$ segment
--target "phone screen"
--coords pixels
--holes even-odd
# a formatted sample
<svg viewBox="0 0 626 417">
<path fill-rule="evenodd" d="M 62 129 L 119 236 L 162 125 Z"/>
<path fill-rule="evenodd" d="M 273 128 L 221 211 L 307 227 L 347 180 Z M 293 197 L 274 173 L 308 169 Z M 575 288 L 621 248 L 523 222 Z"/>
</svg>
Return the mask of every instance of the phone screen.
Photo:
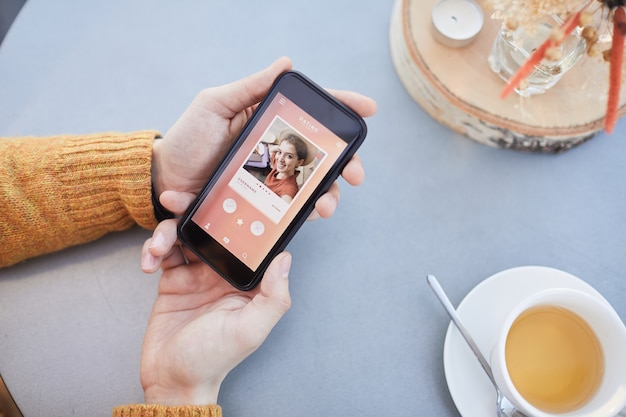
<svg viewBox="0 0 626 417">
<path fill-rule="evenodd" d="M 272 99 L 228 165 L 191 218 L 193 222 L 251 270 L 256 270 L 333 166 L 348 144 L 279 91 Z"/>
</svg>

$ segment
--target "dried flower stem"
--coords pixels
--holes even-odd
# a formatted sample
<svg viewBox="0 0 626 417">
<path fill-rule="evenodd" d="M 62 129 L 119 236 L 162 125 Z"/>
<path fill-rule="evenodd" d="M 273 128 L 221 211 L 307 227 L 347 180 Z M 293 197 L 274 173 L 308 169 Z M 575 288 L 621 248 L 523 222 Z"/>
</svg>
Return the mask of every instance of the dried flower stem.
<svg viewBox="0 0 626 417">
<path fill-rule="evenodd" d="M 622 82 L 622 70 L 624 50 L 624 40 L 626 32 L 626 13 L 623 7 L 617 7 L 614 12 L 613 21 L 613 37 L 610 58 L 610 66 L 609 89 L 606 114 L 604 126 L 607 133 L 612 133 L 618 118 L 620 93 Z"/>
<path fill-rule="evenodd" d="M 545 56 L 549 48 L 559 46 L 565 39 L 579 24 L 582 11 L 579 11 L 571 15 L 568 18 L 559 29 L 558 36 L 552 36 L 542 43 L 524 63 L 511 78 L 502 90 L 499 96 L 503 99 L 505 98 L 517 88 L 528 75 L 532 73 L 532 72 Z"/>
</svg>

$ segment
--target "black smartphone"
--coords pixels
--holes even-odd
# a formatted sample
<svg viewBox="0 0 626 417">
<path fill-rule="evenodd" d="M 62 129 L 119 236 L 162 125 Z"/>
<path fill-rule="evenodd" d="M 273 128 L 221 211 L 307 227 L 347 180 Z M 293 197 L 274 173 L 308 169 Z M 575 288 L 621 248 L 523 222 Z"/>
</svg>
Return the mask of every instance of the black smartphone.
<svg viewBox="0 0 626 417">
<path fill-rule="evenodd" d="M 313 209 L 316 200 L 327 190 L 362 143 L 366 135 L 367 128 L 363 119 L 301 73 L 290 70 L 279 77 L 246 124 L 210 179 L 179 223 L 178 234 L 182 243 L 235 287 L 242 290 L 252 289 L 258 284 L 271 260 L 283 250 Z"/>
</svg>

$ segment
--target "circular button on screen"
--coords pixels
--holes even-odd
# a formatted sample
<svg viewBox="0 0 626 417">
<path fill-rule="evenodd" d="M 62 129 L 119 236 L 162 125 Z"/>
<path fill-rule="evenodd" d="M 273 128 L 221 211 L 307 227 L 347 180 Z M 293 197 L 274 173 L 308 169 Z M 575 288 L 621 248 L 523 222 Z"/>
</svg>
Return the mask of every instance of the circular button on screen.
<svg viewBox="0 0 626 417">
<path fill-rule="evenodd" d="M 235 200 L 230 198 L 227 199 L 223 201 L 223 208 L 226 213 L 234 213 L 237 208 L 237 204 Z"/>
<path fill-rule="evenodd" d="M 250 229 L 252 234 L 256 236 L 260 236 L 264 233 L 265 229 L 265 228 L 264 224 L 260 221 L 255 221 L 251 223 Z"/>
</svg>

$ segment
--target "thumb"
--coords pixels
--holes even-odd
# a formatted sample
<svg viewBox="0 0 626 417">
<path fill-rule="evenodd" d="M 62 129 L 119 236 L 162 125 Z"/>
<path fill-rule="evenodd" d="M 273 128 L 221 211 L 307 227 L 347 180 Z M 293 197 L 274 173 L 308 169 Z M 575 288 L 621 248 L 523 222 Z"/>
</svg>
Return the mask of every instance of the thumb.
<svg viewBox="0 0 626 417">
<path fill-rule="evenodd" d="M 196 196 L 195 194 L 187 192 L 181 192 L 170 190 L 166 190 L 160 195 L 159 200 L 162 205 L 168 210 L 178 215 L 184 214 L 187 209 L 194 200 L 195 200 Z"/>
<path fill-rule="evenodd" d="M 219 94 L 221 103 L 233 113 L 227 118 L 230 118 L 240 111 L 258 103 L 264 97 L 275 80 L 278 76 L 292 68 L 292 63 L 290 59 L 285 57 L 281 57 L 266 68 L 256 73 L 237 81 L 215 88 Z"/>
<path fill-rule="evenodd" d="M 242 312 L 245 317 L 243 321 L 246 325 L 247 329 L 244 333 L 248 338 L 247 342 L 250 348 L 255 349 L 264 341 L 274 327 L 291 306 L 291 300 L 288 285 L 288 276 L 291 264 L 291 256 L 288 252 L 283 252 L 276 257 L 271 263 L 266 271 L 255 296 Z"/>
<path fill-rule="evenodd" d="M 276 257 L 270 264 L 264 275 L 264 277 L 260 284 L 260 291 L 255 298 L 259 296 L 263 302 L 269 302 L 279 312 L 282 317 L 290 308 L 291 302 L 288 285 L 288 278 L 291 266 L 292 259 L 291 254 L 287 252 L 283 252 Z"/>
</svg>

